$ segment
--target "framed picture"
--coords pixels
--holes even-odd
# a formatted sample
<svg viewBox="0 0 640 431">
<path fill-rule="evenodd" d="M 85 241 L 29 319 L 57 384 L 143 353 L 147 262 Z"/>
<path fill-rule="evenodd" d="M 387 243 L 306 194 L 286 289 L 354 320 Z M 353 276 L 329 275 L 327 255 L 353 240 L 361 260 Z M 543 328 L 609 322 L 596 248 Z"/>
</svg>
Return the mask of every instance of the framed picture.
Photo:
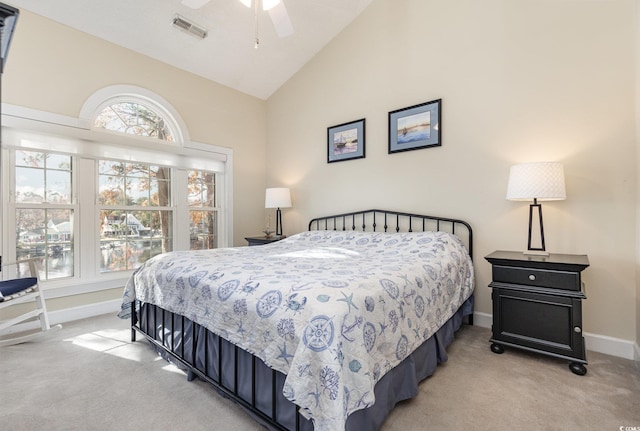
<svg viewBox="0 0 640 431">
<path fill-rule="evenodd" d="M 328 127 L 328 140 L 327 144 L 328 152 L 328 157 L 327 162 L 329 163 L 360 158 L 365 158 L 365 118 L 351 122 L 342 124 L 336 126 Z"/>
<path fill-rule="evenodd" d="M 441 99 L 389 112 L 389 143 L 388 154 L 418 149 L 442 145 L 441 132 Z"/>
</svg>

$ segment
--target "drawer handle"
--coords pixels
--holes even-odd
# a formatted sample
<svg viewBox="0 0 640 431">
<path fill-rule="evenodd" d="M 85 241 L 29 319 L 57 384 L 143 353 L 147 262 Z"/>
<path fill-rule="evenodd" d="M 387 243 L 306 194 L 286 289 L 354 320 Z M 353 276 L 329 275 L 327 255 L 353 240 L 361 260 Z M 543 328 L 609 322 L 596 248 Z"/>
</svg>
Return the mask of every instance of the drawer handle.
<svg viewBox="0 0 640 431">
<path fill-rule="evenodd" d="M 536 276 L 533 274 L 531 274 L 528 276 L 529 280 L 534 281 L 536 280 Z"/>
<path fill-rule="evenodd" d="M 581 333 L 581 328 L 577 326 L 575 327 L 574 328 L 574 332 L 579 333 Z"/>
</svg>

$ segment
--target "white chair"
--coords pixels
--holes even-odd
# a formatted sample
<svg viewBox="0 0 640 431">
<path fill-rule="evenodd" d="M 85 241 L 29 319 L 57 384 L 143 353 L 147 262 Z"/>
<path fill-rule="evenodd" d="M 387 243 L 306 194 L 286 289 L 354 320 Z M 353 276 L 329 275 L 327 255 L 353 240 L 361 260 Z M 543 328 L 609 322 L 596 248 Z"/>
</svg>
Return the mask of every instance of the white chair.
<svg viewBox="0 0 640 431">
<path fill-rule="evenodd" d="M 4 312 L 2 310 L 21 304 L 32 302 L 35 303 L 35 309 L 25 312 L 19 316 L 0 321 L 0 347 L 33 341 L 46 334 L 50 331 L 59 329 L 63 326 L 59 325 L 51 327 L 49 321 L 44 297 L 39 285 L 38 273 L 34 260 L 28 261 L 30 277 L 12 279 L 10 280 L 0 281 L 0 315 L 11 313 L 8 310 Z M 14 327 L 19 324 L 39 317 L 41 330 L 37 332 L 29 332 L 17 329 Z"/>
</svg>

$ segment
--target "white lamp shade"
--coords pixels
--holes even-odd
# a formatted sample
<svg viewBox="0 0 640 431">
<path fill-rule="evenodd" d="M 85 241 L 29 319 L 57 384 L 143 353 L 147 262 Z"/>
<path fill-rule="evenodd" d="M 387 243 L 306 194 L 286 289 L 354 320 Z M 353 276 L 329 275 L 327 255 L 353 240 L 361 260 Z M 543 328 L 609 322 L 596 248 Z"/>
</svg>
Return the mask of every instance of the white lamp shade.
<svg viewBox="0 0 640 431">
<path fill-rule="evenodd" d="M 292 206 L 291 203 L 290 190 L 287 188 L 267 188 L 265 196 L 265 208 L 288 208 Z"/>
<path fill-rule="evenodd" d="M 540 200 L 565 200 L 566 196 L 563 165 L 557 162 L 534 162 L 515 165 L 511 167 L 510 171 L 507 194 L 507 200 L 522 201 L 535 199 Z"/>
</svg>

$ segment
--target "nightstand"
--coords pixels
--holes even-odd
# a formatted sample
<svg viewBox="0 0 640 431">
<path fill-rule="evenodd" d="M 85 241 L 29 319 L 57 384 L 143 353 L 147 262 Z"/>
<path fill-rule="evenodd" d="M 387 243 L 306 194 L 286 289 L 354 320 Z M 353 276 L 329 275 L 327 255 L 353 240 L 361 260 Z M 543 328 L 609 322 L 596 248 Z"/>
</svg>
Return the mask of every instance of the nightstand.
<svg viewBox="0 0 640 431">
<path fill-rule="evenodd" d="M 258 237 L 245 237 L 245 239 L 248 243 L 249 246 L 254 246 L 267 244 L 279 241 L 280 240 L 285 238 L 285 236 L 284 235 L 280 236 L 274 236 L 276 235 L 268 237 L 264 236 Z"/>
<path fill-rule="evenodd" d="M 587 364 L 582 327 L 581 300 L 586 299 L 580 273 L 590 265 L 586 255 L 553 254 L 547 256 L 538 256 L 526 255 L 521 252 L 495 251 L 484 258 L 492 264 L 492 281 L 488 286 L 492 288 L 493 316 L 491 350 L 495 353 L 503 353 L 505 345 L 570 360 L 569 370 L 578 375 L 584 375 L 587 371 L 585 364 Z"/>
</svg>

